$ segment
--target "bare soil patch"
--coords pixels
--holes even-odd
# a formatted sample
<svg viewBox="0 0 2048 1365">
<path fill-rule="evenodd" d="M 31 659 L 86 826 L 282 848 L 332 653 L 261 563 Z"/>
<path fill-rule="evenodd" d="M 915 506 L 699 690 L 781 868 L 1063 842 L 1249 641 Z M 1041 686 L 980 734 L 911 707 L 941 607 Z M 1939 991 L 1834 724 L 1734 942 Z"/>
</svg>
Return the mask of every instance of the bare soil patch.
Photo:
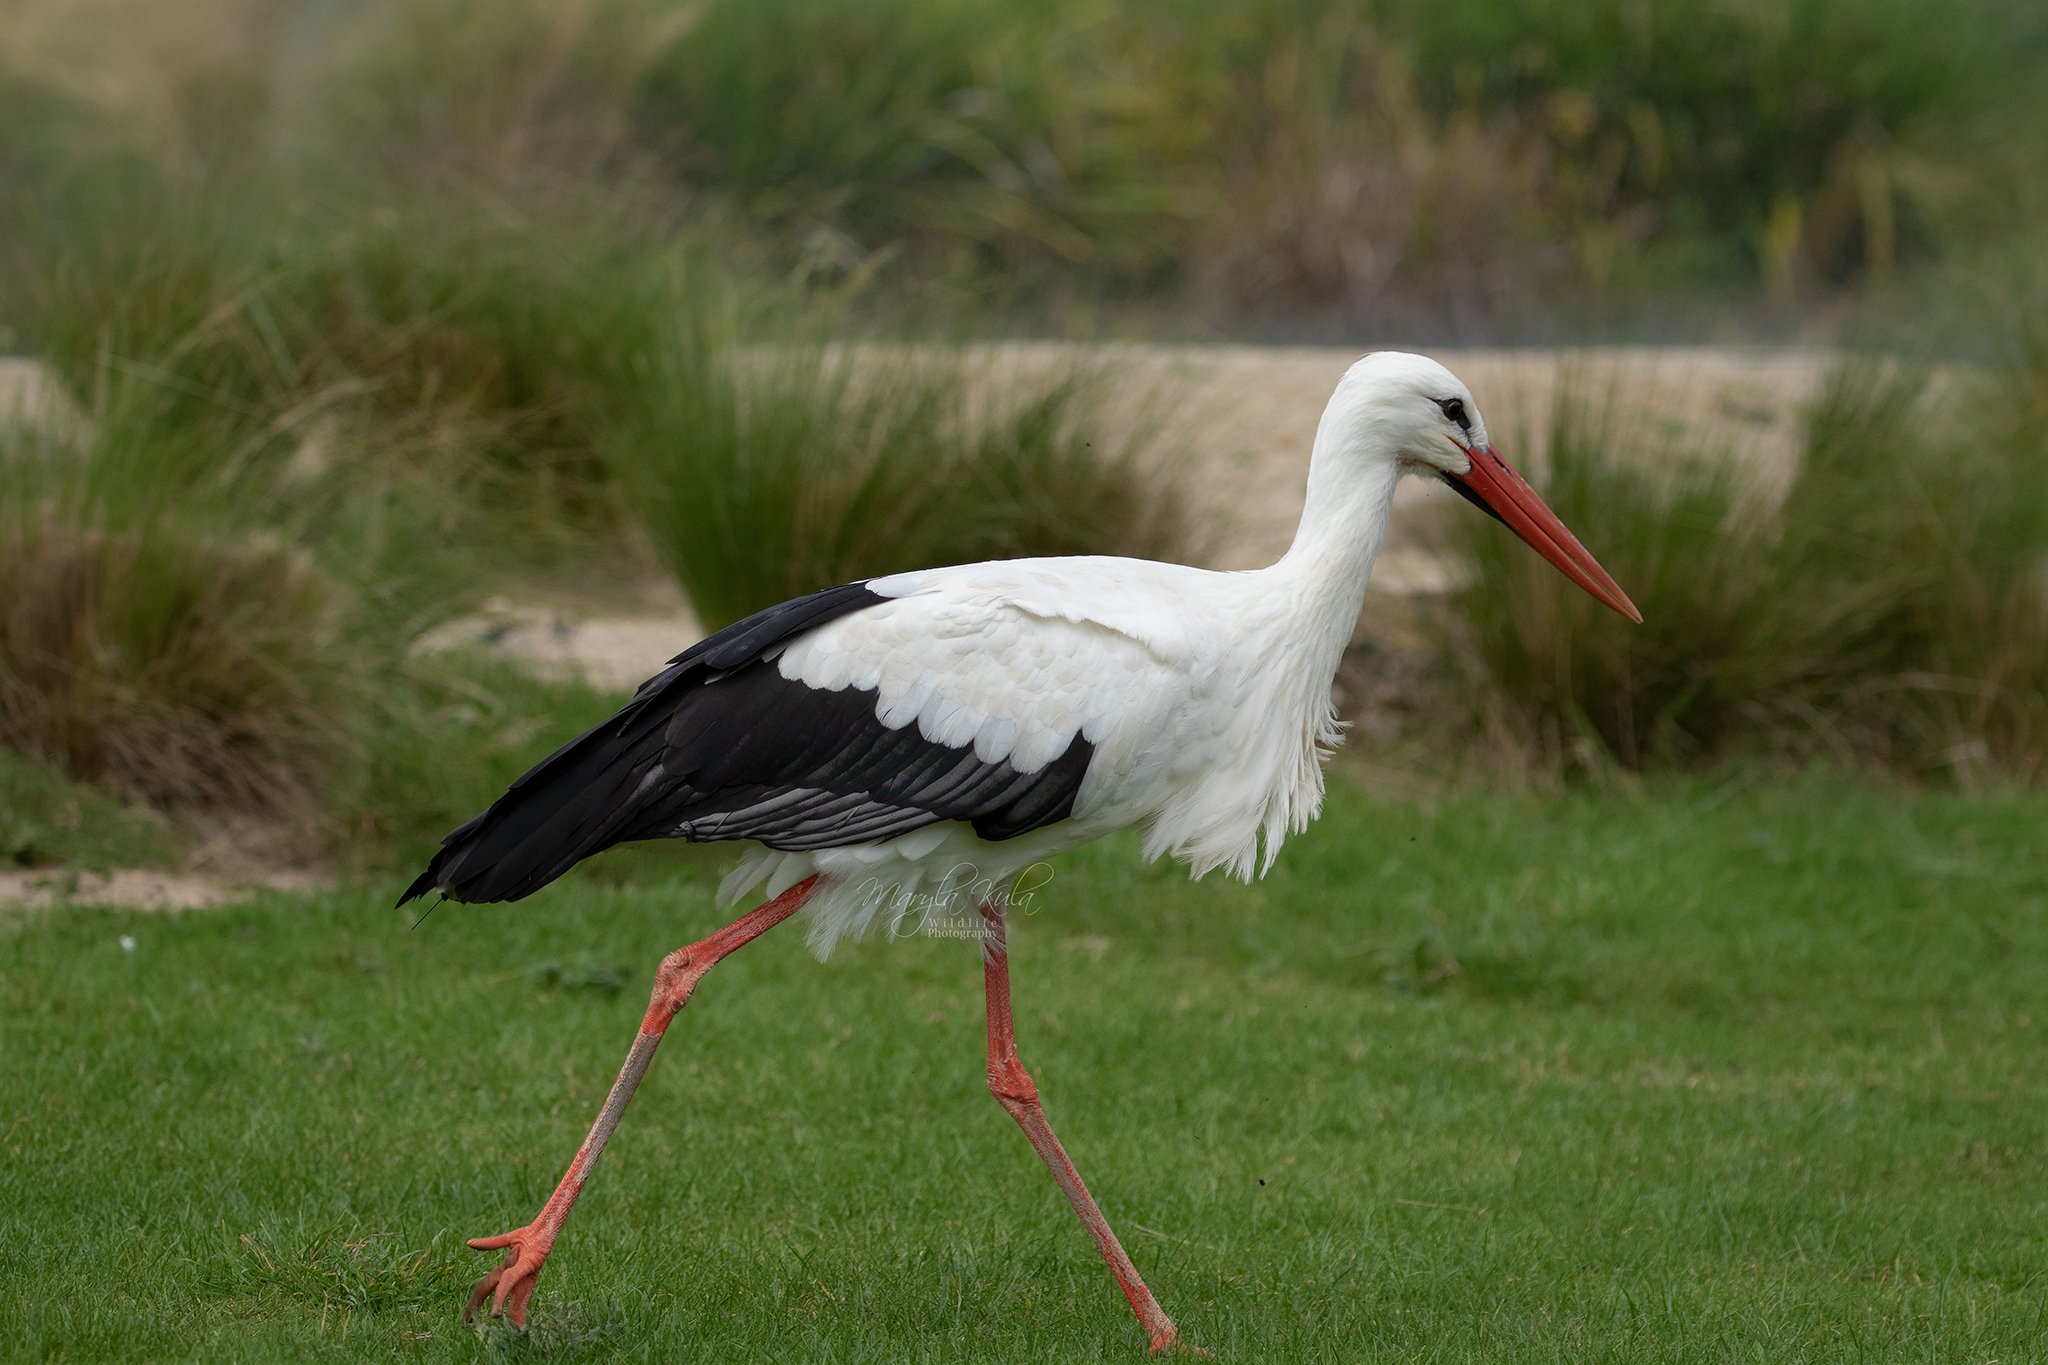
<svg viewBox="0 0 2048 1365">
<path fill-rule="evenodd" d="M 131 869 L 97 872 L 45 868 L 0 871 L 0 908 L 101 907 L 173 912 L 211 907 L 247 899 L 252 892 L 267 890 L 304 892 L 322 889 L 329 881 L 313 872 L 272 873 L 254 881 L 201 872 Z"/>
</svg>

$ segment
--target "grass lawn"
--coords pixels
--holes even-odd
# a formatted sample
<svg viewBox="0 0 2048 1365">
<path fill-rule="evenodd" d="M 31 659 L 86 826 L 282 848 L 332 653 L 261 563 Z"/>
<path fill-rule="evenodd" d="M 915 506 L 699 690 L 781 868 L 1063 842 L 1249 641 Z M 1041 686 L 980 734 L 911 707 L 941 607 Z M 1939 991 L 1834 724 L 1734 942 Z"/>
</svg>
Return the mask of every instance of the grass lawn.
<svg viewBox="0 0 2048 1365">
<path fill-rule="evenodd" d="M 1229 1361 L 2036 1361 L 2048 1356 L 2048 798 L 1887 795 L 1823 781 L 1395 806 L 1339 788 L 1326 817 L 1256 889 L 1135 865 L 1129 842 L 1071 858 L 1012 929 L 1021 1045 L 1068 1147 L 1184 1335 Z M 633 1033 L 658 956 L 714 926 L 707 860 L 627 857 L 515 907 L 443 907 L 416 929 L 389 905 L 397 883 L 177 917 L 79 910 L 0 917 L 0 1356 L 18 1359 L 1139 1360 L 1145 1345 L 1120 1296 L 1026 1143 L 982 1087 L 979 974 L 968 946 L 929 939 L 851 948 L 821 968 L 785 928 L 718 968 L 683 1015 L 540 1281 L 531 1333 L 463 1328 L 460 1299 L 493 1260 L 461 1242 L 526 1222 L 575 1148 Z"/>
</svg>

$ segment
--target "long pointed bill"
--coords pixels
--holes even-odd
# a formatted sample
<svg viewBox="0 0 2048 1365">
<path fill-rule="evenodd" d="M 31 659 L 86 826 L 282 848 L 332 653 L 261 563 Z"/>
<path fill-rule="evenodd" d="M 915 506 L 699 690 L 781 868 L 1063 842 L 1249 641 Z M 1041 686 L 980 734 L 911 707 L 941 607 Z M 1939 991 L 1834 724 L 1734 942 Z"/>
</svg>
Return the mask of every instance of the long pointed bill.
<svg viewBox="0 0 2048 1365">
<path fill-rule="evenodd" d="M 1534 489 L 1490 446 L 1468 449 L 1472 468 L 1463 476 L 1444 474 L 1445 481 L 1459 494 L 1501 521 L 1569 579 L 1599 601 L 1635 623 L 1641 623 L 1642 615 L 1614 580 L 1538 496 Z"/>
</svg>

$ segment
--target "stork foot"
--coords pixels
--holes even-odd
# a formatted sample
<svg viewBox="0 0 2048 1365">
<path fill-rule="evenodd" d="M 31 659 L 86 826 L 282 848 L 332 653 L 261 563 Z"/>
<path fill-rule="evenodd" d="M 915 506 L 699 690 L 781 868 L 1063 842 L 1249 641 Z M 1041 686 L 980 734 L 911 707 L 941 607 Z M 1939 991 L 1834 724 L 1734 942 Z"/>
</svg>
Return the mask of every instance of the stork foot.
<svg viewBox="0 0 2048 1365">
<path fill-rule="evenodd" d="M 486 1300 L 490 1300 L 489 1317 L 507 1317 L 518 1328 L 526 1328 L 527 1307 L 535 1288 L 538 1274 L 551 1248 L 552 1237 L 542 1235 L 533 1224 L 513 1231 L 489 1237 L 470 1239 L 466 1245 L 475 1250 L 505 1250 L 503 1261 L 473 1287 L 463 1312 L 463 1320 L 468 1323 Z"/>
</svg>

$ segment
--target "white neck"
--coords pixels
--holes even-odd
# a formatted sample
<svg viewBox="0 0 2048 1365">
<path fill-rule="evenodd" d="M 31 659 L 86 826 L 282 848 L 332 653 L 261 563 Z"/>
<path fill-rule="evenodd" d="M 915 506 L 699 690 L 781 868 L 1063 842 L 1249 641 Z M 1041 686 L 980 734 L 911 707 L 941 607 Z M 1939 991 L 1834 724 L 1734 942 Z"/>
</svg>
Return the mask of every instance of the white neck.
<svg viewBox="0 0 2048 1365">
<path fill-rule="evenodd" d="M 1324 787 L 1321 763 L 1341 739 L 1330 686 L 1356 623 L 1368 578 L 1387 526 L 1400 467 L 1390 450 L 1383 456 L 1361 444 L 1356 412 L 1326 414 L 1311 463 L 1305 507 L 1292 547 L 1271 567 L 1217 580 L 1230 583 L 1243 635 L 1231 641 L 1226 695 L 1237 714 L 1226 741 L 1236 748 L 1229 761 L 1217 765 L 1159 817 L 1146 848 L 1153 853 L 1172 848 L 1199 870 L 1226 865 L 1245 878 L 1268 864 L 1289 832 L 1301 830 L 1320 808 Z"/>
<path fill-rule="evenodd" d="M 1318 668 L 1326 666 L 1331 676 L 1354 628 L 1372 568 L 1385 536 L 1402 467 L 1392 452 L 1341 450 L 1330 421 L 1319 430 L 1309 472 L 1304 508 L 1292 545 L 1280 560 L 1258 574 L 1268 582 L 1278 610 L 1288 618 L 1295 638 L 1310 647 Z M 1344 439 L 1360 440 L 1355 432 L 1343 432 Z"/>
</svg>

